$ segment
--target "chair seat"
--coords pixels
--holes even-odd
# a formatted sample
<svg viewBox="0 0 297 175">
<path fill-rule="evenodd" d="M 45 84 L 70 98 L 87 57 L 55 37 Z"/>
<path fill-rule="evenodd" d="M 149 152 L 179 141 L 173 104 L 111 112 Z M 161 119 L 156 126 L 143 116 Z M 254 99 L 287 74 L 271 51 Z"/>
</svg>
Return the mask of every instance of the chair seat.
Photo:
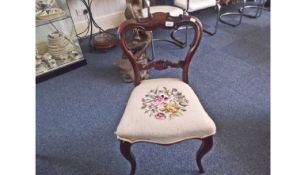
<svg viewBox="0 0 297 175">
<path fill-rule="evenodd" d="M 183 15 L 183 10 L 180 8 L 172 6 L 166 5 L 160 5 L 156 6 L 151 6 L 150 8 L 151 14 L 158 12 L 169 13 L 170 13 L 170 16 L 176 16 Z M 142 12 L 144 18 L 148 17 L 148 8 L 144 8 L 143 7 Z"/>
<path fill-rule="evenodd" d="M 161 144 L 169 144 L 192 138 L 196 138 L 201 139 L 215 134 L 216 130 L 216 127 L 213 121 L 205 111 L 196 95 L 190 86 L 179 79 L 173 78 L 159 78 L 157 79 L 143 80 L 140 85 L 135 87 L 131 94 L 124 113 L 115 133 L 117 135 L 118 139 L 132 143 L 143 141 Z"/>
<path fill-rule="evenodd" d="M 188 12 L 191 12 L 204 9 L 211 7 L 214 7 L 216 4 L 216 0 L 190 0 L 189 3 L 189 7 Z M 175 0 L 174 5 L 183 8 L 181 9 L 186 9 L 187 7 L 187 0 Z"/>
</svg>

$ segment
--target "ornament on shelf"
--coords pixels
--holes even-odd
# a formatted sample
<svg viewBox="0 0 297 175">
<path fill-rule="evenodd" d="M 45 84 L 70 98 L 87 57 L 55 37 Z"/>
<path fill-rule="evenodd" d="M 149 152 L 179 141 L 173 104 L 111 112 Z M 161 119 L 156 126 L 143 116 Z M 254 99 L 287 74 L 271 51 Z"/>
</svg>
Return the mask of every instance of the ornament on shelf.
<svg viewBox="0 0 297 175">
<path fill-rule="evenodd" d="M 55 0 L 37 0 L 36 3 L 36 8 L 37 8 L 41 10 L 52 8 L 55 3 Z"/>
<path fill-rule="evenodd" d="M 67 40 L 65 36 L 62 32 L 56 31 L 48 35 L 48 51 L 51 55 L 57 59 L 64 60 L 66 60 L 68 57 L 68 53 L 73 50 L 74 50 L 74 46 L 71 44 L 70 43 L 68 39 Z"/>
<path fill-rule="evenodd" d="M 56 4 L 55 0 L 39 0 L 37 1 L 36 2 L 36 18 L 39 20 L 52 20 L 61 17 L 65 15 L 65 11 L 60 8 L 54 7 L 55 2 Z"/>
<path fill-rule="evenodd" d="M 77 50 L 73 50 L 69 52 L 69 58 L 72 60 L 76 60 L 80 59 L 81 55 L 80 54 Z"/>
<path fill-rule="evenodd" d="M 50 66 L 48 67 L 52 69 L 53 68 L 57 67 L 57 64 L 55 59 L 50 59 L 48 60 L 47 61 L 47 65 Z"/>
<path fill-rule="evenodd" d="M 39 54 L 37 48 L 36 50 L 36 58 L 35 56 L 36 60 L 35 59 L 36 63 L 36 74 L 39 74 L 47 71 L 48 69 L 47 65 L 43 62 L 42 58 L 43 56 Z"/>
</svg>

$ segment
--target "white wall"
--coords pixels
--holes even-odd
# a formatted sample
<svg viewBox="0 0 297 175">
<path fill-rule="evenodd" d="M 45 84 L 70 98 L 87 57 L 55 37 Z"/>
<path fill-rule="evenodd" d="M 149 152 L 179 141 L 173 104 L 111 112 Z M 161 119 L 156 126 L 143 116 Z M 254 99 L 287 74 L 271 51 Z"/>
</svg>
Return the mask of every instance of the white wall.
<svg viewBox="0 0 297 175">
<path fill-rule="evenodd" d="M 92 6 L 92 10 L 93 16 L 98 25 L 104 29 L 104 30 L 117 27 L 123 20 L 124 22 L 124 11 L 126 7 L 126 0 L 93 0 Z M 78 16 L 76 10 L 81 11 L 85 8 L 84 4 L 79 0 L 67 0 L 70 11 L 72 17 L 75 24 L 75 26 L 77 33 L 81 32 L 86 28 L 87 24 L 87 20 L 85 16 Z"/>
</svg>

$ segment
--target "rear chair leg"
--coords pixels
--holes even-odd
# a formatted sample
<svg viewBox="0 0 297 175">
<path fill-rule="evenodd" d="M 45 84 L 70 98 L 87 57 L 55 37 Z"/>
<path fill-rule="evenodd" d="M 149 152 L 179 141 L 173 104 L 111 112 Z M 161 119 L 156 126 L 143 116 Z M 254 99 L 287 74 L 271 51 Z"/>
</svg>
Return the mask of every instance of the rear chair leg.
<svg viewBox="0 0 297 175">
<path fill-rule="evenodd" d="M 199 169 L 199 173 L 204 173 L 204 169 L 202 165 L 201 161 L 204 155 L 210 151 L 213 145 L 213 138 L 214 137 L 210 136 L 208 137 L 207 137 L 203 139 L 202 138 L 202 143 L 199 149 L 196 154 L 196 162 Z"/>
<path fill-rule="evenodd" d="M 121 153 L 123 156 L 124 157 L 130 162 L 131 166 L 131 168 L 130 175 L 134 175 L 136 170 L 136 163 L 133 153 L 131 152 L 131 148 L 132 144 L 128 142 L 122 141 L 120 141 L 120 149 Z"/>
</svg>

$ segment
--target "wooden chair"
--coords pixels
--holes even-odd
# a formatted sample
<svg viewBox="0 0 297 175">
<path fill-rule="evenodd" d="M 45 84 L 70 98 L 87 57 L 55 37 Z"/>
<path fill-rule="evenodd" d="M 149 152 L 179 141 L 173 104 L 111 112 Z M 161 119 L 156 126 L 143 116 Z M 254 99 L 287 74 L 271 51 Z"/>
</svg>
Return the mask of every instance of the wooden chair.
<svg viewBox="0 0 297 175">
<path fill-rule="evenodd" d="M 148 18 L 139 20 L 131 19 L 124 22 L 119 26 L 118 31 L 120 39 L 120 43 L 121 47 L 133 66 L 135 77 L 135 87 L 131 94 L 120 122 L 115 133 L 120 142 L 120 153 L 131 163 L 131 168 L 130 175 L 134 175 L 136 170 L 136 161 L 131 150 L 132 145 L 139 142 L 147 142 L 162 145 L 171 145 L 185 140 L 194 139 L 201 140 L 202 144 L 196 154 L 196 162 L 200 173 L 204 172 L 201 160 L 206 153 L 210 151 L 213 145 L 213 136 L 216 132 L 216 127 L 213 121 L 206 112 L 192 88 L 187 84 L 189 79 L 188 72 L 189 65 L 198 47 L 201 40 L 203 29 L 201 22 L 196 17 L 188 16 L 173 17 L 168 14 L 162 13 L 154 13 Z M 184 25 L 188 25 L 192 27 L 194 31 L 194 35 L 185 58 L 177 62 L 173 62 L 169 60 L 156 60 L 150 63 L 145 66 L 141 66 L 136 63 L 136 57 L 127 44 L 128 32 L 136 29 L 139 30 L 151 31 L 157 28 L 177 28 Z M 163 70 L 169 68 L 182 68 L 182 80 L 177 78 L 159 78 L 144 80 L 140 79 L 139 71 L 144 69 L 146 70 L 150 69 Z"/>
</svg>

